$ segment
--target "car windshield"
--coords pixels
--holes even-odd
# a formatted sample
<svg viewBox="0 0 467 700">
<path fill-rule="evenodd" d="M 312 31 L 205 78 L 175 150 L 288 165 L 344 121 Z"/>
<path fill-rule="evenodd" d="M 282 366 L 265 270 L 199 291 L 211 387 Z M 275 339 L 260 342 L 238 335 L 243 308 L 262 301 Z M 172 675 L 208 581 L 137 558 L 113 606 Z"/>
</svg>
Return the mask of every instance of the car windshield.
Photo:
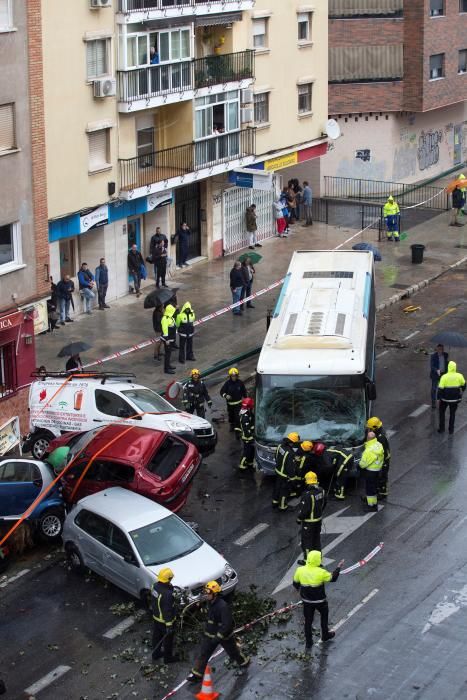
<svg viewBox="0 0 467 700">
<path fill-rule="evenodd" d="M 364 434 L 366 411 L 366 399 L 362 376 L 313 376 L 305 377 L 281 375 L 257 375 L 256 423 L 256 438 L 266 444 L 278 444 L 288 432 L 298 432 L 303 440 L 320 440 L 326 443 L 356 446 L 362 442 Z"/>
<path fill-rule="evenodd" d="M 135 404 L 141 412 L 154 413 L 170 413 L 177 412 L 177 409 L 155 392 L 149 389 L 133 389 L 122 391 L 122 394 Z"/>
<path fill-rule="evenodd" d="M 159 521 L 130 532 L 130 536 L 143 562 L 147 566 L 160 565 L 183 557 L 201 547 L 203 540 L 187 525 L 181 519 L 173 514 Z"/>
</svg>

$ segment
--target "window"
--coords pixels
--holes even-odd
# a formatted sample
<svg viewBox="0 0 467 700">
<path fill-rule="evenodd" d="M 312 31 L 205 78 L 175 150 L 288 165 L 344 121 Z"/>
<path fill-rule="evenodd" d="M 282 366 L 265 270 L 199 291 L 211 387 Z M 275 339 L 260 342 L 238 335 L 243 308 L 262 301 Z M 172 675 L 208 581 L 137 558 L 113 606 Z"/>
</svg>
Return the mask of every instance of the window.
<svg viewBox="0 0 467 700">
<path fill-rule="evenodd" d="M 110 128 L 93 131 L 88 133 L 89 161 L 88 169 L 90 173 L 111 167 L 110 160 Z"/>
<path fill-rule="evenodd" d="M 167 480 L 175 471 L 180 465 L 186 454 L 187 450 L 186 445 L 176 438 L 172 436 L 167 436 L 157 450 L 146 467 L 151 473 L 158 477 L 163 481 Z"/>
<path fill-rule="evenodd" d="M 467 0 L 459 0 L 459 12 L 463 13 L 467 13 Z"/>
<path fill-rule="evenodd" d="M 111 550 L 123 557 L 126 557 L 135 560 L 135 557 L 129 541 L 125 533 L 116 526 L 110 523 L 110 534 L 108 546 Z"/>
<path fill-rule="evenodd" d="M 31 483 L 33 480 L 41 478 L 40 471 L 33 464 L 26 462 L 7 461 L 0 468 L 0 482 L 5 483 L 15 483 L 19 482 L 24 483 Z"/>
<path fill-rule="evenodd" d="M 190 29 L 186 28 L 167 30 L 159 32 L 154 32 L 132 33 L 127 35 L 126 42 L 126 66 L 121 66 L 125 68 L 140 67 L 155 64 L 188 60 L 191 58 L 191 48 Z M 120 63 L 125 62 L 122 55 Z"/>
<path fill-rule="evenodd" d="M 13 268 L 16 267 L 22 263 L 20 222 L 16 222 L 16 223 L 0 226 L 0 272 L 6 271 L 9 267 Z"/>
<path fill-rule="evenodd" d="M 87 510 L 83 509 L 78 514 L 75 519 L 75 524 L 99 542 L 108 546 L 109 542 L 109 535 L 110 523 L 105 519 Z"/>
<path fill-rule="evenodd" d="M 458 74 L 462 74 L 467 72 L 467 49 L 462 49 L 464 50 L 459 50 L 458 55 Z"/>
<path fill-rule="evenodd" d="M 444 15 L 445 14 L 444 5 L 444 0 L 430 0 L 430 13 L 431 17 L 440 16 Z"/>
<path fill-rule="evenodd" d="M 7 151 L 10 151 L 16 148 L 15 127 L 15 115 L 14 104 L 5 104 L 0 106 L 0 154 Z"/>
<path fill-rule="evenodd" d="M 97 39 L 86 42 L 87 79 L 92 80 L 110 74 L 110 39 Z"/>
<path fill-rule="evenodd" d="M 211 136 L 216 136 L 231 131 L 235 131 L 239 129 L 239 120 L 240 98 L 239 91 L 232 91 L 195 99 L 195 139 L 199 139 Z"/>
<path fill-rule="evenodd" d="M 312 82 L 307 84 L 301 85 L 298 86 L 298 113 L 301 114 L 308 113 L 312 111 Z"/>
<path fill-rule="evenodd" d="M 297 14 L 298 30 L 298 41 L 311 41 L 311 13 L 304 12 Z"/>
<path fill-rule="evenodd" d="M 154 127 L 148 127 L 137 130 L 137 148 L 138 164 L 140 168 L 150 167 L 153 165 L 155 148 L 154 141 Z"/>
<path fill-rule="evenodd" d="M 268 91 L 263 93 L 257 94 L 254 95 L 254 120 L 255 124 L 264 124 L 269 122 L 269 95 Z"/>
<path fill-rule="evenodd" d="M 256 49 L 267 48 L 267 18 L 263 18 L 259 19 L 253 19 L 253 47 Z"/>
<path fill-rule="evenodd" d="M 96 408 L 101 412 L 107 415 L 122 417 L 127 417 L 134 414 L 135 412 L 127 402 L 117 394 L 113 392 L 99 389 L 96 389 L 95 394 Z"/>
<path fill-rule="evenodd" d="M 0 399 L 15 391 L 17 385 L 16 372 L 16 361 L 15 342 L 0 346 Z"/>
<path fill-rule="evenodd" d="M 13 26 L 12 13 L 12 0 L 0 0 L 0 31 L 9 29 Z"/>
<path fill-rule="evenodd" d="M 430 56 L 430 79 L 436 79 L 444 77 L 444 54 L 438 54 Z"/>
<path fill-rule="evenodd" d="M 200 548 L 204 541 L 187 525 L 175 515 L 171 515 L 163 519 L 130 532 L 129 534 L 138 552 L 146 566 L 157 566 L 180 558 Z"/>
</svg>

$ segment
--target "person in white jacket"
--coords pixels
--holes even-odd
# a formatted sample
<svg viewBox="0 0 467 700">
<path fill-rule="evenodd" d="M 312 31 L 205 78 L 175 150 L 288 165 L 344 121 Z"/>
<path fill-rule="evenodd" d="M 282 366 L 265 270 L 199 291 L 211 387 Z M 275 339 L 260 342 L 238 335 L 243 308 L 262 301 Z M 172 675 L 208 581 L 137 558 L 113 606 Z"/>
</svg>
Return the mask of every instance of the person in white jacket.
<svg viewBox="0 0 467 700">
<path fill-rule="evenodd" d="M 276 221 L 277 231 L 279 237 L 287 237 L 287 233 L 285 233 L 286 225 L 286 221 L 283 215 L 283 208 L 281 203 L 279 199 L 276 199 L 273 204 L 273 210 Z"/>
</svg>

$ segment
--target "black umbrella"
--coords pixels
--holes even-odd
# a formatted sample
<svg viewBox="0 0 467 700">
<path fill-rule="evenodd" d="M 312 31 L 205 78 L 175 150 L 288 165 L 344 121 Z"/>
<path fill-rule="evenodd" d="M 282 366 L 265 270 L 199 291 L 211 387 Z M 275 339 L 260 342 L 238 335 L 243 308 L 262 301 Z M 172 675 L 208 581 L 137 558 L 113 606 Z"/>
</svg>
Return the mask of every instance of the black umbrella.
<svg viewBox="0 0 467 700">
<path fill-rule="evenodd" d="M 452 347 L 467 347 L 467 338 L 462 334 L 458 332 L 450 331 L 445 331 L 437 334 L 431 338 L 431 342 L 435 344 L 440 344 Z"/>
<path fill-rule="evenodd" d="M 162 305 L 171 300 L 176 294 L 179 288 L 163 288 L 161 289 L 154 289 L 151 293 L 147 295 L 144 301 L 144 308 L 148 309 L 153 308 L 159 305 Z"/>
<path fill-rule="evenodd" d="M 65 357 L 77 355 L 81 352 L 87 351 L 93 347 L 86 342 L 80 341 L 74 341 L 63 347 L 58 354 L 57 357 Z"/>
</svg>

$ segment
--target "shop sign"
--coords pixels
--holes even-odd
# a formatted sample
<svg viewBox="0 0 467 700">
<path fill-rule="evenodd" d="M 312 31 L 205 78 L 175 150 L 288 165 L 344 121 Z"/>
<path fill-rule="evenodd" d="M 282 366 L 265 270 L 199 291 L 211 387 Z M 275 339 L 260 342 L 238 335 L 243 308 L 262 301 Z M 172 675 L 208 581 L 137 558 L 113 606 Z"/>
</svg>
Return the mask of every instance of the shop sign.
<svg viewBox="0 0 467 700">
<path fill-rule="evenodd" d="M 19 325 L 23 322 L 24 316 L 22 311 L 20 311 L 0 318 L 0 331 L 8 330 L 14 327 Z"/>
<path fill-rule="evenodd" d="M 265 161 L 265 170 L 270 171 L 275 171 L 279 169 L 289 167 L 297 164 L 298 160 L 298 155 L 296 151 L 291 153 L 287 154 Z"/>
<path fill-rule="evenodd" d="M 109 219 L 109 208 L 107 204 L 98 207 L 80 216 L 80 233 L 84 233 L 96 227 L 106 225 Z"/>
<path fill-rule="evenodd" d="M 173 192 L 171 189 L 166 191 L 152 194 L 147 197 L 147 212 L 151 211 L 157 208 L 171 204 L 173 200 Z"/>
<path fill-rule="evenodd" d="M 16 446 L 20 444 L 20 429 L 18 417 L 14 417 L 0 427 L 0 457 L 6 454 Z"/>
<path fill-rule="evenodd" d="M 33 318 L 34 326 L 34 335 L 40 334 L 48 330 L 48 321 L 47 300 L 42 300 L 33 304 L 33 305 L 28 311 Z"/>
</svg>

